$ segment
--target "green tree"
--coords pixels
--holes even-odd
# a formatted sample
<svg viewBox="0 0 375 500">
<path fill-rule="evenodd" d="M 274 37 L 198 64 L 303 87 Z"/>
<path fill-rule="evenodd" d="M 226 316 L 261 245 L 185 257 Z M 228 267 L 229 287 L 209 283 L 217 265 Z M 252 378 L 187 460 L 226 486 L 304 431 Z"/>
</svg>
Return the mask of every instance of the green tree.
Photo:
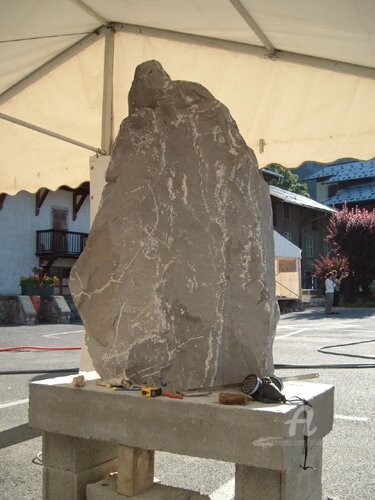
<svg viewBox="0 0 375 500">
<path fill-rule="evenodd" d="M 292 173 L 290 170 L 277 163 L 272 163 L 266 167 L 266 169 L 279 174 L 283 176 L 282 178 L 273 180 L 273 178 L 270 182 L 270 184 L 295 193 L 308 197 L 310 197 L 307 187 L 306 183 L 300 183 L 297 175 Z"/>
<path fill-rule="evenodd" d="M 332 214 L 328 226 L 327 241 L 333 245 L 333 254 L 346 260 L 348 265 L 349 277 L 345 282 L 347 283 L 345 296 L 348 298 L 353 298 L 361 287 L 364 296 L 370 295 L 370 284 L 375 278 L 375 209 L 371 210 L 356 208 L 348 209 L 345 205 L 342 210 L 338 210 Z"/>
</svg>

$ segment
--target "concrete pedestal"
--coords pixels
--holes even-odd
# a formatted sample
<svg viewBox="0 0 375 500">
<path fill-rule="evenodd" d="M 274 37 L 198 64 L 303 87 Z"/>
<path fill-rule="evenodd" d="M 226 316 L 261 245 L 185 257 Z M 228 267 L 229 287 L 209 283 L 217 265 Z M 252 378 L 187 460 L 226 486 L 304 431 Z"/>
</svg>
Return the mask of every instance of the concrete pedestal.
<svg viewBox="0 0 375 500">
<path fill-rule="evenodd" d="M 169 498 L 166 491 L 160 493 L 163 485 L 152 485 L 153 451 L 157 450 L 186 455 L 227 461 L 236 463 L 235 486 L 235 500 L 261 499 L 266 500 L 314 500 L 321 497 L 322 439 L 331 430 L 333 421 L 333 387 L 328 385 L 291 382 L 285 384 L 284 394 L 288 397 L 299 396 L 309 401 L 313 408 L 298 404 L 266 404 L 250 401 L 247 406 L 230 406 L 218 405 L 218 392 L 205 397 L 176 400 L 163 397 L 144 398 L 137 392 L 113 391 L 97 385 L 91 380 L 82 388 L 73 388 L 71 376 L 58 379 L 36 382 L 30 384 L 30 400 L 29 415 L 31 427 L 43 430 L 44 500 L 79 500 L 100 498 L 98 491 L 106 492 L 102 499 L 114 500 L 138 492 L 137 498 L 154 499 Z M 113 478 L 104 487 L 99 481 L 108 477 L 114 469 L 120 473 L 115 487 Z M 186 490 L 175 489 L 170 498 L 195 498 Z M 139 474 L 137 463 L 147 464 L 146 474 Z M 206 497 L 197 494 L 196 499 Z"/>
</svg>

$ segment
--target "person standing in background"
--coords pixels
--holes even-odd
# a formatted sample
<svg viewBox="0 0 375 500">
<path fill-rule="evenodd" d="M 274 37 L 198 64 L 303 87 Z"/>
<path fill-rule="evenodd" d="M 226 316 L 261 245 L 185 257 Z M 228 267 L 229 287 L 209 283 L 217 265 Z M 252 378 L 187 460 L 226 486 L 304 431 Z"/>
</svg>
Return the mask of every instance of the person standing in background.
<svg viewBox="0 0 375 500">
<path fill-rule="evenodd" d="M 335 284 L 332 278 L 332 272 L 328 272 L 325 276 L 325 314 L 335 314 L 332 310 L 333 305 L 334 297 Z"/>
</svg>

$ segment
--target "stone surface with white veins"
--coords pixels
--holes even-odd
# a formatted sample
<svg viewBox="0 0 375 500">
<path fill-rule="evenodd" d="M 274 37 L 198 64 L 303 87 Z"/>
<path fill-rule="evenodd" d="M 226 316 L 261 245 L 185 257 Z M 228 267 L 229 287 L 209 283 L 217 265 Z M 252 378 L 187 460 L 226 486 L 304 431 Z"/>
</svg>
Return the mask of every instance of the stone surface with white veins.
<svg viewBox="0 0 375 500">
<path fill-rule="evenodd" d="M 126 376 L 138 382 L 158 383 L 163 380 L 173 390 L 239 381 L 251 372 L 263 375 L 273 372 L 272 346 L 279 313 L 275 293 L 273 237 L 270 197 L 267 186 L 259 172 L 255 156 L 243 140 L 228 109 L 199 84 L 172 80 L 157 61 L 149 61 L 138 66 L 129 95 L 129 116 L 123 121 L 113 149 L 100 206 L 83 253 L 71 272 L 70 287 L 85 326 L 88 346 L 95 368 L 103 379 L 126 371 Z"/>
</svg>

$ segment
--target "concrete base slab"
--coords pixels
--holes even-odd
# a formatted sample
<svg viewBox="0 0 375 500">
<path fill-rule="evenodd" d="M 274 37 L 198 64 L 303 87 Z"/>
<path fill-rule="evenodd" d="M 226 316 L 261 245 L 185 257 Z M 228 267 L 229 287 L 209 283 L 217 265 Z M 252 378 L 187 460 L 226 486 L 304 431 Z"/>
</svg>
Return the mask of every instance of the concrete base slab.
<svg viewBox="0 0 375 500">
<path fill-rule="evenodd" d="M 138 495 L 130 497 L 117 493 L 117 477 L 114 475 L 108 479 L 87 485 L 86 494 L 86 500 L 123 500 L 127 498 L 135 498 L 138 500 L 209 500 L 209 496 L 200 494 L 200 493 L 189 490 L 159 484 L 155 484 L 152 488 Z"/>
<path fill-rule="evenodd" d="M 278 471 L 263 469 L 236 464 L 235 483 L 235 500 L 242 500 L 316 500 L 321 498 L 322 443 L 321 441 L 309 446 L 306 462 L 306 468 L 301 468 L 304 464 L 304 456 L 300 456 L 301 462 L 296 466 L 282 471 Z"/>
<path fill-rule="evenodd" d="M 117 458 L 117 447 L 111 443 L 95 440 L 96 439 L 87 440 L 80 438 L 59 434 L 43 432 L 43 465 L 52 468 L 75 472 L 80 472 Z"/>
<path fill-rule="evenodd" d="M 262 468 L 284 470 L 298 461 L 296 454 L 302 447 L 305 427 L 304 408 L 300 403 L 290 404 L 264 404 L 250 399 L 247 406 L 227 406 L 218 404 L 219 391 L 206 397 L 178 400 L 161 397 L 143 399 L 138 392 L 112 391 L 90 380 L 80 389 L 74 388 L 71 376 L 53 379 L 30 383 L 29 417 L 31 426 L 49 432 L 89 439 L 94 439 L 133 447 L 220 460 Z M 313 439 L 318 440 L 331 431 L 333 420 L 333 387 L 328 385 L 296 382 L 286 382 L 283 390 L 287 398 L 297 396 L 308 400 L 313 407 L 308 412 L 308 426 L 310 431 L 314 431 Z M 149 432 L 149 429 L 158 429 L 158 432 Z"/>
<path fill-rule="evenodd" d="M 107 477 L 117 469 L 117 460 L 110 461 L 80 472 L 76 472 L 44 466 L 43 475 L 43 500 L 86 500 L 86 485 L 91 482 L 97 481 Z"/>
<path fill-rule="evenodd" d="M 328 385 L 294 382 L 286 382 L 283 391 L 289 403 L 264 404 L 250 399 L 247 406 L 218 405 L 219 391 L 204 397 L 178 400 L 160 397 L 144 398 L 137 392 L 113 391 L 97 385 L 94 380 L 88 380 L 84 388 L 75 388 L 72 383 L 73 377 L 62 378 L 34 382 L 30 385 L 29 414 L 31 426 L 44 430 L 44 451 L 48 464 L 54 467 L 53 471 L 47 466 L 44 500 L 61 500 L 56 494 L 56 487 L 66 493 L 63 500 L 81 500 L 84 484 L 95 482 L 105 476 L 81 479 L 91 471 L 101 470 L 101 461 L 113 457 L 114 447 L 118 450 L 123 446 L 141 450 L 140 457 L 152 455 L 154 450 L 236 463 L 235 500 L 314 500 L 321 495 L 322 439 L 331 430 L 333 421 L 333 387 Z M 173 489 L 171 496 L 153 486 L 136 496 L 138 500 L 148 499 L 183 500 L 203 497 L 193 492 Z M 123 477 L 139 483 L 137 464 L 147 463 L 134 456 Z M 99 487 L 100 495 L 91 499 L 109 500 L 127 497 L 114 491 L 106 498 L 103 492 L 112 490 L 107 486 Z M 83 463 L 89 470 L 78 472 Z M 70 494 L 63 485 L 69 484 Z M 306 471 L 301 466 L 306 465 Z"/>
</svg>

